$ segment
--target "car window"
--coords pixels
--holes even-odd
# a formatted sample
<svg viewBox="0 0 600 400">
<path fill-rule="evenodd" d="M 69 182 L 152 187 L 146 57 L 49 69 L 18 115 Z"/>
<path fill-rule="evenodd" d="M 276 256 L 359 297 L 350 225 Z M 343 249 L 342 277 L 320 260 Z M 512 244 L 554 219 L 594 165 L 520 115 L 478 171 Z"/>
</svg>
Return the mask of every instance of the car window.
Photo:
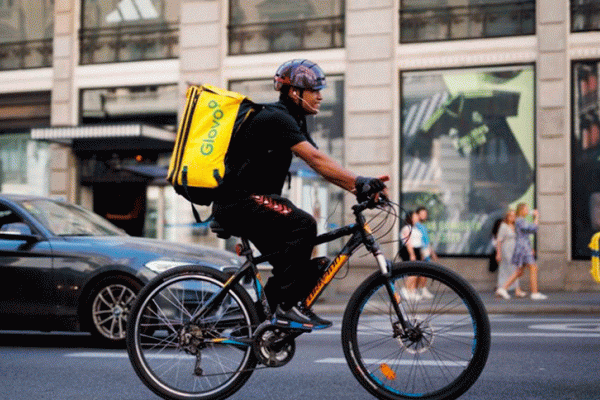
<svg viewBox="0 0 600 400">
<path fill-rule="evenodd" d="M 77 206 L 43 199 L 30 200 L 22 201 L 21 204 L 29 213 L 55 235 L 62 236 L 111 236 L 126 235 L 123 231 L 96 214 Z"/>
<path fill-rule="evenodd" d="M 0 203 L 0 232 L 8 230 L 11 225 L 19 222 L 23 222 L 21 218 L 12 210 L 6 206 Z"/>
</svg>

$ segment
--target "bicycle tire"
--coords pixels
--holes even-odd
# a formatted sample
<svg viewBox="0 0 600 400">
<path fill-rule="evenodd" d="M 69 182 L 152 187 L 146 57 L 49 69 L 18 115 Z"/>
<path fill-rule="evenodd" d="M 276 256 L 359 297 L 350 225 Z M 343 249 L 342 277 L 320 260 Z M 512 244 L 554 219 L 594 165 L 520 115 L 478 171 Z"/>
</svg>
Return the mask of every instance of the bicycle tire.
<svg viewBox="0 0 600 400">
<path fill-rule="evenodd" d="M 253 302 L 245 290 L 238 285 L 234 285 L 217 309 L 193 325 L 189 325 L 191 315 L 196 311 L 215 293 L 223 287 L 228 277 L 219 271 L 204 266 L 184 266 L 171 269 L 157 276 L 146 285 L 139 294 L 133 306 L 127 326 L 127 349 L 130 360 L 138 376 L 149 389 L 163 398 L 177 400 L 214 400 L 223 399 L 230 396 L 242 387 L 252 374 L 257 362 L 251 346 L 234 345 L 231 340 L 217 342 L 204 342 L 205 338 L 219 338 L 235 336 L 241 339 L 251 337 L 258 318 Z"/>
<path fill-rule="evenodd" d="M 473 385 L 484 369 L 489 353 L 491 336 L 488 316 L 484 306 L 475 290 L 460 276 L 437 264 L 422 262 L 405 262 L 392 265 L 391 278 L 395 288 L 396 296 L 410 321 L 418 330 L 418 334 L 411 335 L 399 328 L 398 319 L 392 307 L 391 298 L 386 288 L 386 279 L 380 271 L 373 274 L 359 286 L 353 294 L 345 311 L 342 324 L 342 345 L 347 362 L 353 374 L 365 389 L 380 399 L 398 400 L 402 399 L 443 400 L 456 399 Z M 416 295 L 403 297 L 401 293 L 407 277 L 424 276 L 433 295 L 432 299 L 417 299 Z"/>
</svg>

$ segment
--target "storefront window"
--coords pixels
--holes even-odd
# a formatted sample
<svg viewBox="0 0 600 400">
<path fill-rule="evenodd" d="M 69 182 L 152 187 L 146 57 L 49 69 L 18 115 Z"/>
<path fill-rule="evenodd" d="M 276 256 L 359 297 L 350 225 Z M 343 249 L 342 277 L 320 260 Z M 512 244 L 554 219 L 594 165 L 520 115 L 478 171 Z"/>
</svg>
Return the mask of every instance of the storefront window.
<svg viewBox="0 0 600 400">
<path fill-rule="evenodd" d="M 573 120 L 572 133 L 572 228 L 573 258 L 583 258 L 591 256 L 588 246 L 592 235 L 600 230 L 600 131 L 598 82 L 599 60 L 577 62 L 573 64 Z"/>
<path fill-rule="evenodd" d="M 165 205 L 165 179 L 173 142 L 149 138 L 124 138 L 115 133 L 114 137 L 103 139 L 74 141 L 73 148 L 79 160 L 79 180 L 93 195 L 93 210 L 103 216 L 132 235 L 165 238 L 171 238 L 168 229 L 170 223 L 177 220 L 177 215 L 171 220 L 166 221 L 170 211 Z M 177 85 L 148 85 L 142 86 L 85 89 L 81 91 L 81 123 L 88 126 L 97 124 L 112 125 L 143 124 L 175 132 L 177 120 L 178 96 Z"/>
<path fill-rule="evenodd" d="M 230 0 L 229 51 L 231 55 L 314 49 L 339 48 L 344 46 L 344 0 L 297 0 L 293 1 L 277 0 L 252 0 L 248 1 Z"/>
<path fill-rule="evenodd" d="M 48 67 L 52 65 L 52 46 L 54 11 L 54 0 L 7 0 L 0 2 L 0 70 Z"/>
<path fill-rule="evenodd" d="M 180 8 L 180 0 L 83 0 L 82 7 L 82 28 L 80 32 L 81 64 L 174 58 L 178 57 L 178 31 Z"/>
<path fill-rule="evenodd" d="M 0 193 L 47 195 L 49 192 L 49 148 L 47 143 L 31 140 L 29 133 L 5 133 L 0 135 Z"/>
<path fill-rule="evenodd" d="M 443 40 L 528 35 L 535 33 L 535 0 L 401 0 L 400 22 L 402 43 Z"/>
<path fill-rule="evenodd" d="M 573 32 L 596 31 L 600 30 L 600 3 L 596 0 L 571 0 L 571 28 Z"/>
<path fill-rule="evenodd" d="M 534 68 L 530 66 L 507 67 L 411 72 L 402 73 L 402 118 L 401 123 L 402 185 L 401 202 L 404 209 L 410 210 L 422 205 L 429 209 L 430 219 L 427 226 L 432 234 L 432 241 L 440 255 L 470 255 L 487 254 L 491 249 L 491 228 L 496 219 L 501 218 L 507 207 L 513 207 L 521 201 L 533 206 L 535 189 L 534 128 Z"/>
<path fill-rule="evenodd" d="M 289 186 L 285 185 L 284 194 L 300 207 L 314 216 L 318 223 L 319 233 L 342 225 L 345 208 L 343 202 L 343 191 L 336 186 L 327 184 L 323 179 L 298 158 L 294 158 L 291 170 L 292 174 L 292 180 Z M 344 89 L 343 85 L 344 81 L 342 76 L 327 76 L 327 88 L 321 91 L 323 99 L 320 112 L 315 116 L 307 116 L 308 130 L 320 149 L 333 157 L 340 163 L 344 163 L 343 107 Z M 256 102 L 263 103 L 277 102 L 279 93 L 273 90 L 273 83 L 271 79 L 260 80 L 234 81 L 229 84 L 231 90 L 245 94 Z M 338 250 L 338 242 L 320 246 L 316 251 L 318 255 L 331 254 Z"/>
</svg>

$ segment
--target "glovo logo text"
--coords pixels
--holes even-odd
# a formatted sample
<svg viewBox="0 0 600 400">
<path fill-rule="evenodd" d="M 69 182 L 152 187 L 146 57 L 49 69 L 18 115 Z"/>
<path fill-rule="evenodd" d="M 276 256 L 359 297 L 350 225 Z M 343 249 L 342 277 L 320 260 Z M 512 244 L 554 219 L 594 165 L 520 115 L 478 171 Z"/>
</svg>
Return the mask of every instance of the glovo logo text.
<svg viewBox="0 0 600 400">
<path fill-rule="evenodd" d="M 213 110 L 212 117 L 212 125 L 208 133 L 204 139 L 200 150 L 202 155 L 207 156 L 213 152 L 214 148 L 214 143 L 220 132 L 221 125 L 219 121 L 223 118 L 224 114 L 219 103 L 214 100 L 208 102 L 208 107 Z"/>
</svg>

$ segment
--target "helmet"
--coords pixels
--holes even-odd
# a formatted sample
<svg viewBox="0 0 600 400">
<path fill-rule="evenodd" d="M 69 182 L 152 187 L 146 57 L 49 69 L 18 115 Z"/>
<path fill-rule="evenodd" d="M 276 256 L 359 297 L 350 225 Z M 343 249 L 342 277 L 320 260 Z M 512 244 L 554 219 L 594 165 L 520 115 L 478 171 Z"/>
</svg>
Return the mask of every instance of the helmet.
<svg viewBox="0 0 600 400">
<path fill-rule="evenodd" d="M 283 86 L 287 85 L 301 89 L 316 90 L 320 90 L 326 87 L 325 75 L 321 69 L 317 64 L 306 59 L 294 59 L 284 63 L 278 68 L 274 77 L 274 86 L 275 90 L 280 91 Z"/>
</svg>

